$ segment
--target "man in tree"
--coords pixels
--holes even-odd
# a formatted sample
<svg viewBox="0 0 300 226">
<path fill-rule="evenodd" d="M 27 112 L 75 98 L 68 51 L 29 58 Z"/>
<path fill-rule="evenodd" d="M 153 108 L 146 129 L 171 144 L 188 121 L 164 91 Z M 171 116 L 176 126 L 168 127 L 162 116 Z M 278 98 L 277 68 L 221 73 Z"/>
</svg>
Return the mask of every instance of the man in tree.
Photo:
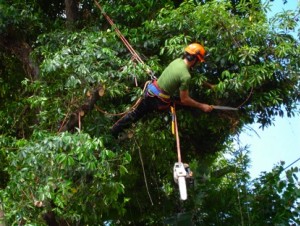
<svg viewBox="0 0 300 226">
<path fill-rule="evenodd" d="M 147 85 L 143 98 L 137 107 L 132 111 L 124 116 L 114 124 L 111 131 L 113 136 L 117 138 L 119 134 L 133 123 L 137 121 L 146 114 L 158 110 L 165 110 L 171 105 L 171 98 L 179 89 L 180 99 L 179 104 L 197 108 L 205 112 L 209 112 L 213 110 L 213 107 L 207 104 L 198 102 L 189 96 L 189 85 L 191 78 L 189 70 L 199 62 L 204 62 L 205 50 L 203 46 L 197 43 L 192 43 L 186 47 L 182 58 L 176 59 L 168 65 L 158 79 L 153 81 Z"/>
</svg>

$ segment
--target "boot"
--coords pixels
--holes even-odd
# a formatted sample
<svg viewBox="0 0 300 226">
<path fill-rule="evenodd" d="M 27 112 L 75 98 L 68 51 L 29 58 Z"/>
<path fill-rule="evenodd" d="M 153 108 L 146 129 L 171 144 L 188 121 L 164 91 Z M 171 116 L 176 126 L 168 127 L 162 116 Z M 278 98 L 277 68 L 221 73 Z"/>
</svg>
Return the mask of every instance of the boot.
<svg viewBox="0 0 300 226">
<path fill-rule="evenodd" d="M 122 131 L 130 126 L 133 121 L 133 119 L 130 114 L 128 114 L 126 115 L 114 124 L 111 129 L 111 134 L 117 139 L 118 139 L 119 135 Z"/>
</svg>

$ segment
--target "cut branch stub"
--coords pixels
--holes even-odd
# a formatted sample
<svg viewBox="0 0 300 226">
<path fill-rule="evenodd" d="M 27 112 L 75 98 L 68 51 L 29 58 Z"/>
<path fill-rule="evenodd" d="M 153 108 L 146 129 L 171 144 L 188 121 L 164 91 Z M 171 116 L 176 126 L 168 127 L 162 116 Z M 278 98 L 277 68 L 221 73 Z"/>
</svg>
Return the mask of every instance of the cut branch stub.
<svg viewBox="0 0 300 226">
<path fill-rule="evenodd" d="M 59 132 L 70 131 L 75 131 L 73 130 L 77 127 L 79 127 L 79 116 L 81 121 L 85 115 L 86 116 L 90 111 L 92 111 L 96 103 L 99 99 L 99 98 L 103 96 L 105 92 L 105 88 L 101 85 L 95 89 L 90 93 L 88 91 L 87 95 L 88 97 L 86 100 L 76 112 L 72 113 L 68 120 L 62 127 L 59 131 Z"/>
<path fill-rule="evenodd" d="M 99 89 L 98 94 L 100 97 L 104 96 L 105 92 L 105 87 L 103 86 L 102 85 Z"/>
</svg>

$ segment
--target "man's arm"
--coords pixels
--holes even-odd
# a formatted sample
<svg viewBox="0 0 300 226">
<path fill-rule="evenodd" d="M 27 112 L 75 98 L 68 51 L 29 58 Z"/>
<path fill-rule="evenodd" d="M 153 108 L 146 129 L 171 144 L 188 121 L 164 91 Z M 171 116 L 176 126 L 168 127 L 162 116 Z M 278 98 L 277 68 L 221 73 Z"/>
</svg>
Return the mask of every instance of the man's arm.
<svg viewBox="0 0 300 226">
<path fill-rule="evenodd" d="M 188 106 L 197 108 L 205 112 L 209 112 L 213 110 L 213 107 L 207 104 L 201 103 L 196 101 L 189 96 L 189 91 L 187 90 L 183 90 L 185 91 L 180 91 L 180 100 L 182 104 Z"/>
</svg>

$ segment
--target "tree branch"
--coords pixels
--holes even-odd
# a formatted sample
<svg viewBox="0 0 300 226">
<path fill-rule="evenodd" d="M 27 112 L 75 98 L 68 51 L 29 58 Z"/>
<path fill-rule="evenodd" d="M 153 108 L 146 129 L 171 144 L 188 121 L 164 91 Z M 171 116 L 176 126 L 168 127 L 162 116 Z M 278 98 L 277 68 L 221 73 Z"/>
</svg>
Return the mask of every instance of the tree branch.
<svg viewBox="0 0 300 226">
<path fill-rule="evenodd" d="M 74 131 L 75 127 L 79 127 L 79 117 L 81 121 L 82 120 L 84 116 L 94 109 L 94 106 L 96 102 L 100 99 L 100 97 L 104 95 L 104 87 L 101 85 L 95 89 L 94 90 L 91 95 L 89 95 L 87 100 L 86 101 L 76 112 L 72 113 L 67 122 L 63 125 L 59 131 L 59 132 L 70 131 Z"/>
</svg>

